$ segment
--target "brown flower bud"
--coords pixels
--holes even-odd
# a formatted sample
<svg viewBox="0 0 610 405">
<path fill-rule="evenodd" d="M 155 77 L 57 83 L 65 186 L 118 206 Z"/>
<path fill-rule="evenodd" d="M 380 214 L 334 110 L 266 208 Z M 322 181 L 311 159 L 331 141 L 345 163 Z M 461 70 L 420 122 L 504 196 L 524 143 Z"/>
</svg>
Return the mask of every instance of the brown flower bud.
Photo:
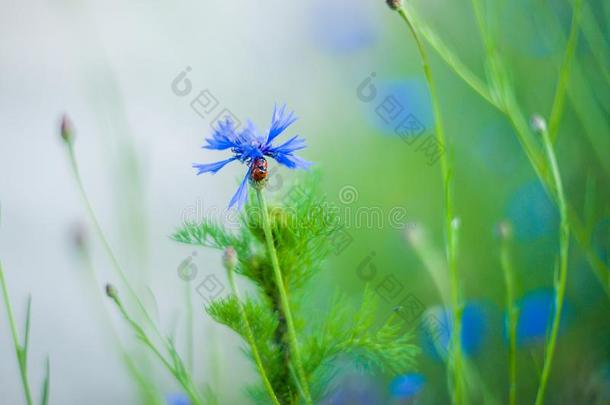
<svg viewBox="0 0 610 405">
<path fill-rule="evenodd" d="M 106 295 L 111 298 L 116 300 L 117 298 L 118 300 L 118 293 L 115 287 L 111 284 L 106 284 L 105 289 Z"/>
<path fill-rule="evenodd" d="M 61 136 L 64 141 L 70 143 L 73 139 L 73 128 L 71 123 L 67 115 L 63 114 L 60 127 L 60 132 Z"/>
<path fill-rule="evenodd" d="M 231 270 L 232 270 L 237 266 L 238 262 L 238 258 L 236 250 L 231 246 L 230 246 L 225 249 L 225 250 L 223 254 L 223 264 L 226 269 Z"/>
<path fill-rule="evenodd" d="M 398 9 L 402 6 L 402 0 L 386 0 L 387 5 L 393 10 L 397 10 Z"/>
</svg>

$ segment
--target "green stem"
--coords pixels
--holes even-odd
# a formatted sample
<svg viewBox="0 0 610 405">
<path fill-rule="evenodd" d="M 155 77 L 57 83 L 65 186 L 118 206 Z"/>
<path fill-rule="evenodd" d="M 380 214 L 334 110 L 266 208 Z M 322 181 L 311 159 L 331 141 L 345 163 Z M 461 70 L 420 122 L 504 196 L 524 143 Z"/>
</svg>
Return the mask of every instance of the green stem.
<svg viewBox="0 0 610 405">
<path fill-rule="evenodd" d="M 185 281 L 186 289 L 185 295 L 186 317 L 186 331 L 187 361 L 187 365 L 189 372 L 193 373 L 194 351 L 194 345 L 193 338 L 194 340 L 193 321 L 192 296 L 191 285 L 190 281 Z"/>
<path fill-rule="evenodd" d="M 263 383 L 272 401 L 276 405 L 280 405 L 280 403 L 269 380 L 262 362 L 250 324 L 245 310 L 241 303 L 238 289 L 234 279 L 234 269 L 230 268 L 227 268 L 229 283 L 236 300 L 245 330 L 247 340 L 250 345 L 255 363 L 263 381 Z"/>
<path fill-rule="evenodd" d="M 422 35 L 451 69 L 468 85 L 491 105 L 507 116 L 515 129 L 520 142 L 540 180 L 548 190 L 552 186 L 552 182 L 546 175 L 546 170 L 543 159 L 539 151 L 535 148 L 530 136 L 527 121 L 519 111 L 516 101 L 509 101 L 509 109 L 505 106 L 503 102 L 491 96 L 486 84 L 479 79 L 455 54 L 450 51 L 448 46 L 426 26 L 421 18 L 414 18 L 416 25 Z M 610 270 L 606 264 L 600 260 L 590 245 L 586 231 L 576 211 L 568 205 L 568 217 L 570 226 L 574 233 L 574 237 L 584 252 L 593 272 L 600 282 L 606 293 L 610 298 Z M 412 8 L 408 6 L 408 12 L 415 17 L 417 17 Z"/>
<path fill-rule="evenodd" d="M 441 171 L 445 194 L 445 228 L 448 266 L 450 275 L 451 287 L 451 300 L 453 316 L 452 347 L 452 359 L 455 394 L 454 403 L 461 404 L 464 392 L 461 379 L 462 366 L 460 342 L 461 330 L 461 316 L 459 290 L 459 278 L 457 270 L 457 248 L 456 231 L 451 224 L 454 218 L 453 211 L 450 162 L 444 149 L 440 157 Z M 405 9 L 401 6 L 397 10 L 407 26 L 416 44 L 421 60 L 424 73 L 430 93 L 435 121 L 435 135 L 442 148 L 447 149 L 446 140 L 440 104 L 427 53 L 417 31 Z"/>
<path fill-rule="evenodd" d="M 500 261 L 504 276 L 506 287 L 506 305 L 508 316 L 509 363 L 509 395 L 508 405 L 516 405 L 517 371 L 516 357 L 517 343 L 517 332 L 518 310 L 515 304 L 515 278 L 510 249 L 512 242 L 510 226 L 507 222 L 500 225 L 505 228 L 500 230 L 501 234 Z"/>
<path fill-rule="evenodd" d="M 553 143 L 556 139 L 559 125 L 564 107 L 570 76 L 571 66 L 574 56 L 579 35 L 581 17 L 583 0 L 575 0 L 569 37 L 561 67 L 558 82 L 556 89 L 549 121 L 549 137 Z"/>
<path fill-rule="evenodd" d="M 100 313 L 103 314 L 103 322 L 106 324 L 117 350 L 127 369 L 138 385 L 141 393 L 148 403 L 160 405 L 161 403 L 155 389 L 143 374 L 139 371 L 133 358 L 124 347 L 121 342 L 116 331 L 109 313 L 104 304 L 104 296 L 101 291 L 100 282 L 88 249 L 87 247 L 82 247 L 80 251 L 84 264 L 88 271 L 87 272 L 90 276 L 90 280 L 94 294 L 100 307 Z"/>
<path fill-rule="evenodd" d="M 552 328 L 548 339 L 544 364 L 535 404 L 540 405 L 544 404 L 544 397 L 546 388 L 552 365 L 555 348 L 560 324 L 567 281 L 569 238 L 570 233 L 568 221 L 567 208 L 560 174 L 555 154 L 553 150 L 552 141 L 546 129 L 541 131 L 545 148 L 550 165 L 555 188 L 554 190 L 557 198 L 560 216 L 560 250 L 559 271 L 555 283 L 556 294 Z"/>
<path fill-rule="evenodd" d="M 272 233 L 267 204 L 260 187 L 256 187 L 256 191 L 262 217 L 262 224 L 274 273 L 275 280 L 280 296 L 281 305 L 286 319 L 287 329 L 290 347 L 294 361 L 297 374 L 299 377 L 305 400 L 309 404 L 313 404 L 310 394 L 307 380 L 302 362 L 294 323 L 288 297 L 279 264 Z"/>
<path fill-rule="evenodd" d="M 11 330 L 12 338 L 20 371 L 21 380 L 27 404 L 32 405 L 33 404 L 27 371 L 26 352 L 27 348 L 22 346 L 19 342 L 19 339 L 15 323 L 11 304 L 8 295 L 8 293 L 3 271 L 2 265 L 0 262 L 0 282 L 3 294 L 4 301 Z"/>
<path fill-rule="evenodd" d="M 119 263 L 98 221 L 94 211 L 86 193 L 84 187 L 80 174 L 74 151 L 72 138 L 66 141 L 71 167 L 82 199 L 94 228 L 95 232 L 102 243 L 105 252 L 110 259 L 113 267 L 152 329 L 156 335 L 163 344 L 168 352 L 171 352 L 170 346 L 157 327 L 155 323 L 136 293 Z M 184 387 L 192 398 L 193 402 L 197 404 L 201 403 L 191 381 L 190 376 L 186 375 L 188 378 L 188 384 L 183 383 L 185 376 L 182 375 L 168 363 L 150 339 L 144 334 L 145 338 L 145 343 L 152 349 L 154 353 Z M 122 304 L 118 299 L 114 299 L 123 314 L 130 323 L 132 327 L 136 327 L 144 333 L 144 331 L 128 316 Z"/>
<path fill-rule="evenodd" d="M 132 328 L 142 343 L 150 349 L 163 365 L 174 377 L 178 381 L 189 397 L 189 398 L 194 405 L 201 405 L 203 402 L 200 398 L 189 375 L 188 374 L 173 366 L 165 357 L 146 333 L 135 320 L 132 319 L 125 309 L 118 296 L 114 295 L 110 297 L 114 301 L 123 317 Z"/>
<path fill-rule="evenodd" d="M 94 211 L 86 193 L 80 174 L 74 151 L 73 142 L 67 141 L 68 154 L 73 174 L 75 178 L 80 195 L 94 228 L 95 232 L 102 244 L 104 250 L 110 260 L 113 267 L 137 305 L 160 339 L 164 339 L 157 329 L 155 323 L 136 293 L 119 263 L 98 221 Z"/>
</svg>

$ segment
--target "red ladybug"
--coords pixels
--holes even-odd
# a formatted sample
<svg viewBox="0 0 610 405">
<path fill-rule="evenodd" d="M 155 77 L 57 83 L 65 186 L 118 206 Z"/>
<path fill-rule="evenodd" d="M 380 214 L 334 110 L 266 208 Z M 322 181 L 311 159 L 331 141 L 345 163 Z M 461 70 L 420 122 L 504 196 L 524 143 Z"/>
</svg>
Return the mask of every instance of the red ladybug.
<svg viewBox="0 0 610 405">
<path fill-rule="evenodd" d="M 254 182 L 259 182 L 267 178 L 268 173 L 267 169 L 268 165 L 266 159 L 262 157 L 259 157 L 254 159 L 252 166 L 251 173 L 251 177 Z"/>
</svg>

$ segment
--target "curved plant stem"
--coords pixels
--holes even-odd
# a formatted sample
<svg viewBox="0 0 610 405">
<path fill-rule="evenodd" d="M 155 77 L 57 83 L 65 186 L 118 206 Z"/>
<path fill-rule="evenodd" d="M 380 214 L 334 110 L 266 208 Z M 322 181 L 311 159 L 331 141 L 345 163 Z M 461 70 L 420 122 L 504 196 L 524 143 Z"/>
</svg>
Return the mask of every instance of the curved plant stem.
<svg viewBox="0 0 610 405">
<path fill-rule="evenodd" d="M 231 268 L 227 268 L 229 282 L 232 292 L 235 297 L 241 318 L 243 322 L 247 340 L 251 347 L 253 357 L 262 380 L 272 402 L 276 405 L 280 405 L 280 403 L 269 380 L 262 362 L 250 324 L 245 310 L 240 300 L 240 295 L 234 279 L 234 269 Z"/>
<path fill-rule="evenodd" d="M 461 377 L 462 367 L 460 338 L 461 334 L 461 307 L 459 291 L 459 276 L 457 270 L 457 229 L 452 226 L 454 218 L 453 209 L 451 171 L 449 160 L 446 155 L 447 146 L 440 104 L 431 70 L 427 53 L 417 31 L 405 9 L 401 5 L 397 10 L 409 29 L 417 47 L 431 97 L 435 121 L 435 135 L 439 144 L 445 149 L 440 155 L 441 172 L 445 195 L 445 228 L 448 266 L 450 275 L 451 299 L 453 316 L 452 345 L 452 358 L 454 394 L 454 403 L 458 404 L 463 402 L 464 391 Z M 476 87 L 482 90 L 478 83 Z"/>
<path fill-rule="evenodd" d="M 560 70 L 559 77 L 556 89 L 549 121 L 549 137 L 552 142 L 556 141 L 559 124 L 564 107 L 566 97 L 567 89 L 569 82 L 572 62 L 578 41 L 583 0 L 575 0 L 573 8 L 573 12 L 570 32 L 566 49 Z"/>
<path fill-rule="evenodd" d="M 285 286 L 279 264 L 272 233 L 267 204 L 262 192 L 261 188 L 257 187 L 256 191 L 262 218 L 262 224 L 274 273 L 275 281 L 280 296 L 281 306 L 286 318 L 287 329 L 290 346 L 294 361 L 296 372 L 299 378 L 302 390 L 305 397 L 305 401 L 309 404 L 313 404 L 309 391 L 309 387 L 300 355 L 300 352 L 293 319 Z"/>
<path fill-rule="evenodd" d="M 509 223 L 504 223 L 500 225 L 505 229 L 500 229 L 501 235 L 500 260 L 506 286 L 506 305 L 508 317 L 509 362 L 509 386 L 508 405 L 516 405 L 517 371 L 517 366 L 516 362 L 518 309 L 515 304 L 515 278 L 511 255 L 512 233 Z"/>
<path fill-rule="evenodd" d="M 529 131 L 527 123 L 518 109 L 515 101 L 509 103 L 512 108 L 508 109 L 501 101 L 493 98 L 487 89 L 487 85 L 478 78 L 455 54 L 450 51 L 448 46 L 425 25 L 421 19 L 413 18 L 415 26 L 436 52 L 458 76 L 485 100 L 508 117 L 515 129 L 523 148 L 539 178 L 547 189 L 551 188 L 552 182 L 546 174 L 545 164 L 540 152 L 529 141 Z M 568 205 L 568 220 L 575 239 L 583 250 L 593 272 L 600 282 L 606 294 L 610 297 L 610 270 L 606 264 L 600 260 L 591 247 L 586 230 L 575 209 Z M 413 15 L 413 10 L 409 7 L 408 12 Z"/>
<path fill-rule="evenodd" d="M 141 373 L 138 369 L 135 361 L 122 344 L 114 326 L 109 313 L 104 305 L 105 297 L 102 293 L 102 289 L 98 286 L 102 285 L 99 279 L 88 248 L 83 246 L 80 250 L 83 262 L 87 270 L 96 300 L 100 307 L 100 314 L 102 314 L 104 326 L 110 333 L 113 343 L 120 355 L 120 358 L 124 361 L 125 366 L 132 377 L 138 385 L 143 399 L 148 403 L 158 405 L 162 405 L 154 387 L 145 375 Z"/>
<path fill-rule="evenodd" d="M 569 243 L 569 228 L 565 198 L 559 170 L 555 154 L 553 150 L 552 142 L 546 129 L 541 131 L 545 148 L 548 158 L 554 182 L 555 191 L 558 202 L 560 217 L 560 245 L 558 274 L 556 274 L 555 285 L 556 294 L 552 327 L 547 342 L 545 357 L 542 373 L 535 404 L 540 405 L 544 404 L 544 399 L 545 391 L 552 365 L 553 359 L 561 318 L 567 280 L 568 257 Z"/>
<path fill-rule="evenodd" d="M 21 345 L 18 335 L 9 298 L 1 262 L 0 264 L 0 283 L 2 290 L 3 296 L 11 331 L 12 338 L 20 371 L 21 380 L 27 404 L 32 405 L 33 404 L 27 371 L 27 338 L 28 332 L 26 327 L 26 340 L 25 345 Z M 28 305 L 28 321 L 29 319 L 29 303 Z"/>
<path fill-rule="evenodd" d="M 151 316 L 133 288 L 126 275 L 115 256 L 105 235 L 98 221 L 84 188 L 75 155 L 72 140 L 67 140 L 66 145 L 73 174 L 75 178 L 80 194 L 96 233 L 103 246 L 105 252 L 110 259 L 113 267 L 141 312 L 153 331 L 161 342 L 174 361 L 178 360 L 172 342 L 165 338 L 160 332 Z M 182 365 L 180 359 L 180 368 L 173 367 L 160 352 L 153 342 L 144 331 L 127 313 L 122 303 L 117 298 L 113 298 L 125 318 L 132 327 L 141 337 L 144 344 L 149 347 L 152 351 L 159 359 L 164 366 L 168 369 L 187 392 L 195 404 L 201 404 L 202 402 L 193 383 L 190 375 Z"/>
<path fill-rule="evenodd" d="M 203 405 L 203 403 L 193 381 L 181 362 L 176 367 L 176 354 L 172 353 L 172 360 L 173 364 L 164 356 L 147 334 L 133 318 L 126 311 L 121 301 L 116 294 L 109 296 L 117 306 L 122 316 L 135 332 L 137 337 L 144 345 L 148 347 L 163 365 L 174 377 L 180 384 L 187 394 L 191 402 L 195 405 Z"/>
<path fill-rule="evenodd" d="M 130 295 L 134 300 L 139 308 L 158 336 L 163 340 L 162 336 L 156 327 L 155 323 L 136 293 L 119 263 L 98 221 L 94 211 L 86 193 L 80 174 L 74 151 L 73 143 L 70 141 L 66 143 L 68 150 L 69 158 L 72 170 L 74 176 L 82 199 L 90 219 L 94 227 L 95 232 L 102 244 L 104 250 L 110 260 L 113 267 L 123 283 L 126 287 Z"/>
</svg>

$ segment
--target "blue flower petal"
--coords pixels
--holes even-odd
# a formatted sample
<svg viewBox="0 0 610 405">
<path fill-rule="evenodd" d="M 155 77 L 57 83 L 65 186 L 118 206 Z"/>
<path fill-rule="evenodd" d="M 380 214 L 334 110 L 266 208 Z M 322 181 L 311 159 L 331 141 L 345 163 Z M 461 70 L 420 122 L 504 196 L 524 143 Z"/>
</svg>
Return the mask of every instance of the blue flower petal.
<svg viewBox="0 0 610 405">
<path fill-rule="evenodd" d="M 269 144 L 289 126 L 297 120 L 293 112 L 286 113 L 286 105 L 284 105 L 279 109 L 275 106 L 272 118 L 271 125 L 268 135 L 266 143 Z"/>
<path fill-rule="evenodd" d="M 212 134 L 212 138 L 206 139 L 207 144 L 202 147 L 206 148 L 206 149 L 223 150 L 238 146 L 233 122 L 228 118 L 224 121 L 219 121 L 217 128 L 215 128 Z"/>
<path fill-rule="evenodd" d="M 272 156 L 277 162 L 289 168 L 294 169 L 307 169 L 314 164 L 313 163 L 305 160 L 295 155 L 279 153 L 274 156 Z"/>
<path fill-rule="evenodd" d="M 273 157 L 273 155 L 279 153 L 286 154 L 290 154 L 298 150 L 306 148 L 306 144 L 304 139 L 298 137 L 298 135 L 289 139 L 289 140 L 278 146 L 275 146 L 268 144 L 264 149 L 265 152 L 269 152 L 266 154 Z"/>
<path fill-rule="evenodd" d="M 413 373 L 399 376 L 393 379 L 390 385 L 390 394 L 393 398 L 402 399 L 410 399 L 419 393 L 424 387 L 426 380 L 423 374 Z"/>
<path fill-rule="evenodd" d="M 240 211 L 247 200 L 248 195 L 247 190 L 247 184 L 250 176 L 251 166 L 247 172 L 243 180 L 238 189 L 232 198 L 229 204 L 229 210 L 233 205 L 237 204 L 237 209 Z"/>
<path fill-rule="evenodd" d="M 192 167 L 198 169 L 198 175 L 209 172 L 212 173 L 216 173 L 221 169 L 227 164 L 237 159 L 236 156 L 225 160 L 212 163 L 204 164 L 193 164 Z"/>
</svg>

